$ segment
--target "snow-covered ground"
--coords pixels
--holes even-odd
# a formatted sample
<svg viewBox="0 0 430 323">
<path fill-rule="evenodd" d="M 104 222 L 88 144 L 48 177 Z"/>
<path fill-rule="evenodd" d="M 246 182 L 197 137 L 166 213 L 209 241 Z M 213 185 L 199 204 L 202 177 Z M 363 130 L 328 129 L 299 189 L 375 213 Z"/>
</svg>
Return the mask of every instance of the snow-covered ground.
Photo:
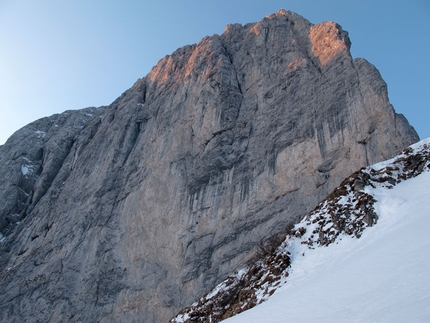
<svg viewBox="0 0 430 323">
<path fill-rule="evenodd" d="M 425 171 L 418 176 L 400 183 L 392 189 L 382 188 L 366 188 L 378 201 L 375 206 L 379 219 L 377 225 L 366 229 L 360 239 L 345 235 L 336 244 L 314 249 L 298 244 L 294 246 L 290 274 L 285 285 L 277 290 L 275 294 L 265 302 L 251 309 L 224 321 L 229 323 L 320 322 L 430 322 L 430 171 Z"/>
</svg>

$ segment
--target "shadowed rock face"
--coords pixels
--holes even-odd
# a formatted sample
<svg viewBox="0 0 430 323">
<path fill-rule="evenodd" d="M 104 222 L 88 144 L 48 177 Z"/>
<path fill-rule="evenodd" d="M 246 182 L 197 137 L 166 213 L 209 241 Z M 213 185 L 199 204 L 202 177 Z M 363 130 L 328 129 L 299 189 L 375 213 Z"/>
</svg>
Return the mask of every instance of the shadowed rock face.
<svg viewBox="0 0 430 323">
<path fill-rule="evenodd" d="M 186 46 L 163 58 L 146 77 L 139 80 L 108 107 L 71 111 L 36 121 L 16 132 L 0 150 L 0 231 L 3 237 L 0 246 L 0 320 L 6 322 L 30 319 L 37 321 L 166 322 L 181 308 L 192 303 L 251 257 L 259 241 L 284 231 L 287 225 L 300 219 L 348 175 L 363 166 L 387 159 L 418 139 L 417 134 L 402 115 L 396 114 L 388 101 L 386 85 L 376 68 L 363 59 L 352 59 L 349 51 L 350 43 L 347 33 L 336 24 L 329 22 L 313 25 L 299 15 L 281 10 L 258 23 L 228 26 L 223 34 L 204 38 L 196 45 Z"/>
</svg>

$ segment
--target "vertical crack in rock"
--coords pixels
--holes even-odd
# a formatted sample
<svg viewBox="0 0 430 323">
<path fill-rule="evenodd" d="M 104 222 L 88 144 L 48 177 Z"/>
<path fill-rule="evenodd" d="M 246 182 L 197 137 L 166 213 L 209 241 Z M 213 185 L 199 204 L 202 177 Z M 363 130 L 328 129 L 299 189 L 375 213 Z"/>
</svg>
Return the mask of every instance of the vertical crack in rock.
<svg viewBox="0 0 430 323">
<path fill-rule="evenodd" d="M 31 201 L 31 205 L 27 211 L 31 211 L 34 207 L 51 187 L 52 183 L 62 167 L 65 160 L 68 156 L 74 143 L 73 138 L 67 138 L 57 142 L 53 142 L 52 144 L 48 142 L 46 149 L 46 154 L 44 150 L 42 161 L 42 170 L 35 184 L 33 196 Z"/>
</svg>

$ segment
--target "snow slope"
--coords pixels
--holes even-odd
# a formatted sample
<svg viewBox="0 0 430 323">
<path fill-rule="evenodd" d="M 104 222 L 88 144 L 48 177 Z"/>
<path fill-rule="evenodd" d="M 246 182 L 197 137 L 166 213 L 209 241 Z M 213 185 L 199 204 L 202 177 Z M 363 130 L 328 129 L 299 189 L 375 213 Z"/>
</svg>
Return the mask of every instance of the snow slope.
<svg viewBox="0 0 430 323">
<path fill-rule="evenodd" d="M 305 245 L 297 244 L 293 246 L 291 269 L 285 285 L 280 288 L 264 303 L 224 321 L 229 323 L 276 322 L 430 322 L 430 172 L 426 170 L 418 176 L 399 183 L 391 189 L 382 187 L 372 188 L 366 186 L 365 190 L 376 198 L 375 210 L 379 218 L 377 224 L 364 230 L 360 239 L 345 235 L 329 246 L 310 249 Z M 389 165 L 390 161 L 372 167 L 376 170 Z"/>
</svg>

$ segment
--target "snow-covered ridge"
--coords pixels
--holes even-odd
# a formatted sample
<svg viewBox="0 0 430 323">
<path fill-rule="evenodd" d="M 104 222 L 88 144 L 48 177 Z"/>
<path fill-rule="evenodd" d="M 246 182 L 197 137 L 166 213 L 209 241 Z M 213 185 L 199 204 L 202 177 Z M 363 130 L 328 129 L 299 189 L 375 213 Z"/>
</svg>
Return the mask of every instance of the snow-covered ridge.
<svg viewBox="0 0 430 323">
<path fill-rule="evenodd" d="M 293 269 L 295 257 L 303 257 L 308 249 L 314 249 L 337 243 L 347 236 L 359 238 L 367 227 L 377 224 L 378 216 L 374 206 L 376 202 L 374 191 L 380 189 L 392 189 L 396 184 L 430 170 L 430 138 L 411 146 L 394 158 L 362 169 L 351 175 L 322 202 L 288 233 L 284 241 L 277 247 L 275 238 L 272 244 L 266 245 L 262 248 L 261 257 L 248 267 L 241 270 L 228 278 L 207 295 L 189 307 L 182 310 L 171 322 L 218 322 L 253 307 L 269 298 L 279 288 L 287 282 L 292 263 Z"/>
</svg>

